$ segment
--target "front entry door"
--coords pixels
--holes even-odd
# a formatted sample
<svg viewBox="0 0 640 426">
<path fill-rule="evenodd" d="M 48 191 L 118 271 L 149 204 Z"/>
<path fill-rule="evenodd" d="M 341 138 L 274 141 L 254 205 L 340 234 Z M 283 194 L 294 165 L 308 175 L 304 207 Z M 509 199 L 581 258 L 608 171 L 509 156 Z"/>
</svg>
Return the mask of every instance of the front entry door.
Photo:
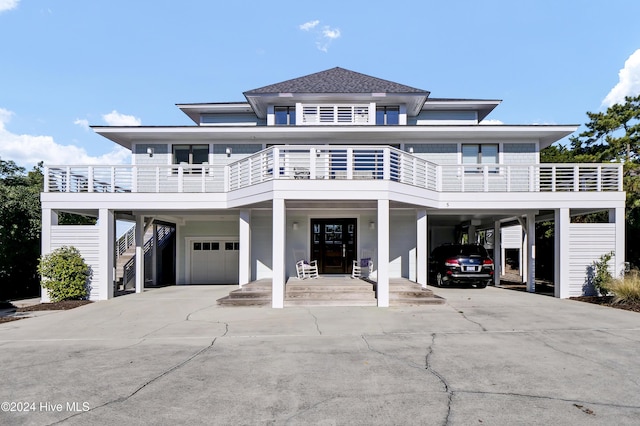
<svg viewBox="0 0 640 426">
<path fill-rule="evenodd" d="M 318 261 L 319 274 L 350 274 L 351 272 L 353 261 L 356 257 L 356 218 L 339 218 L 337 219 L 311 219 L 311 244 L 312 258 Z"/>
</svg>

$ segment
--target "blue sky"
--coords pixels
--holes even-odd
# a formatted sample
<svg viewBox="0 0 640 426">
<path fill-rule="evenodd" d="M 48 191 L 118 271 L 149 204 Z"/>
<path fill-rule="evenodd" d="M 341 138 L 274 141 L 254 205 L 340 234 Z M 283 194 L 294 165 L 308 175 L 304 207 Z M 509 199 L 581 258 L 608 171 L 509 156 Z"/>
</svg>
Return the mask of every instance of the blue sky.
<svg viewBox="0 0 640 426">
<path fill-rule="evenodd" d="M 629 95 L 640 95 L 640 1 L 620 0 L 578 2 L 559 0 L 450 1 L 356 2 L 326 0 L 321 2 L 279 1 L 132 0 L 88 1 L 56 0 L 0 0 L 0 159 L 12 160 L 29 169 L 40 160 L 50 165 L 130 163 L 129 153 L 91 131 L 87 125 L 187 125 L 194 124 L 174 106 L 178 103 L 244 101 L 241 92 L 337 66 L 431 91 L 432 97 L 503 99 L 502 103 L 487 119 L 506 124 L 584 124 L 587 111 L 599 111 Z"/>
</svg>

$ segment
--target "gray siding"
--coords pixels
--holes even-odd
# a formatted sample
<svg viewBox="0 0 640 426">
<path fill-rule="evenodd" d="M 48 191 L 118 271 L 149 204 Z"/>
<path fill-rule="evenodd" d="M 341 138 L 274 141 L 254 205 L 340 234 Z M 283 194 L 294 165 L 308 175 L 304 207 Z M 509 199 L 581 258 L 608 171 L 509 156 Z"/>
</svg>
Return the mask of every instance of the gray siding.
<svg viewBox="0 0 640 426">
<path fill-rule="evenodd" d="M 413 148 L 414 155 L 425 160 L 438 164 L 458 164 L 458 143 L 432 143 L 430 144 L 405 144 L 405 149 L 407 152 L 411 148 Z"/>
<path fill-rule="evenodd" d="M 415 117 L 407 117 L 407 125 L 450 125 L 457 124 L 461 125 L 468 124 L 472 125 L 477 123 L 477 111 L 422 111 Z"/>
<path fill-rule="evenodd" d="M 262 125 L 266 125 L 266 120 L 258 119 L 254 113 L 245 113 L 223 114 L 201 114 L 200 124 L 204 125 L 217 125 L 221 126 L 230 125 L 236 126 L 241 125 L 251 126 Z"/>
<path fill-rule="evenodd" d="M 537 164 L 536 143 L 503 143 L 503 164 Z"/>
</svg>

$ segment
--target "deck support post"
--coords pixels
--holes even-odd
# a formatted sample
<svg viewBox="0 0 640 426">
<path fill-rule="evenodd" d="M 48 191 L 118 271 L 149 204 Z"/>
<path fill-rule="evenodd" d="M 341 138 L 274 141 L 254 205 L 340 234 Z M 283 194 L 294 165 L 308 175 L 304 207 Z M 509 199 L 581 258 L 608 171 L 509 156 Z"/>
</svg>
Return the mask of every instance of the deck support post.
<svg viewBox="0 0 640 426">
<path fill-rule="evenodd" d="M 272 284 L 272 308 L 284 308 L 284 295 L 286 276 L 285 260 L 286 240 L 286 209 L 285 200 L 274 198 L 272 202 L 273 204 L 273 216 L 272 220 L 273 224 L 272 228 L 273 232 L 272 239 L 272 264 L 273 271 Z"/>
<path fill-rule="evenodd" d="M 251 279 L 251 210 L 247 209 L 240 210 L 239 223 L 239 287 L 249 283 Z"/>
<path fill-rule="evenodd" d="M 378 232 L 377 238 L 378 256 L 377 262 L 378 264 L 376 292 L 377 294 L 378 307 L 389 307 L 389 243 L 390 213 L 389 206 L 390 204 L 388 199 L 378 200 L 378 224 L 377 228 Z"/>
<path fill-rule="evenodd" d="M 416 276 L 416 282 L 421 285 L 422 288 L 426 288 L 427 284 L 428 266 L 428 248 L 427 233 L 428 235 L 427 213 L 425 209 L 418 209 L 416 216 L 417 233 L 416 244 L 416 269 L 417 267 Z"/>
<path fill-rule="evenodd" d="M 144 216 L 138 215 L 136 218 L 135 241 L 135 285 L 136 293 L 142 293 L 144 290 L 145 275 L 144 258 L 144 239 L 145 227 Z M 126 276 L 124 278 L 126 281 Z"/>
</svg>

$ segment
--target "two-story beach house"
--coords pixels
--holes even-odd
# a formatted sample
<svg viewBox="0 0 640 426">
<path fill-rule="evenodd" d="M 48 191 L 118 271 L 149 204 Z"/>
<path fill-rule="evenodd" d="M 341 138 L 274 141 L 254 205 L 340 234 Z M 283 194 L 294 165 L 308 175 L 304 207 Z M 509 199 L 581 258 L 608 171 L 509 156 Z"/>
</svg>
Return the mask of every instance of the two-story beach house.
<svg viewBox="0 0 640 426">
<path fill-rule="evenodd" d="M 433 98 L 429 92 L 338 67 L 244 92 L 245 101 L 176 105 L 196 124 L 187 126 L 96 126 L 95 132 L 132 151 L 132 165 L 48 165 L 45 169 L 45 187 L 42 197 L 42 253 L 68 244 L 78 247 L 92 268 L 90 299 L 101 300 L 114 297 L 117 255 L 122 251 L 114 236 L 116 220 L 135 221 L 132 285 L 140 293 L 147 282 L 163 281 L 178 284 L 247 284 L 257 280 L 271 279 L 273 308 L 283 308 L 286 282 L 296 276 L 296 260 L 317 261 L 319 275 L 350 275 L 354 260 L 370 257 L 373 265 L 377 306 L 389 307 L 389 281 L 401 277 L 427 287 L 429 252 L 438 245 L 460 241 L 482 241 L 493 255 L 499 281 L 502 250 L 499 237 L 502 226 L 521 225 L 526 237 L 523 265 L 529 291 L 534 291 L 536 221 L 553 221 L 555 237 L 554 263 L 555 295 L 563 298 L 583 294 L 592 262 L 606 252 L 615 251 L 611 267 L 616 276 L 623 268 L 625 200 L 620 164 L 540 164 L 540 150 L 577 130 L 577 125 L 529 125 L 481 124 L 500 100 Z M 62 211 L 98 217 L 97 226 L 58 225 L 57 213 Z M 607 223 L 573 223 L 572 216 L 597 211 L 609 211 Z M 161 228 L 170 230 L 152 238 L 145 262 L 145 233 Z M 159 250 L 162 237 L 171 234 L 171 250 Z"/>
</svg>

